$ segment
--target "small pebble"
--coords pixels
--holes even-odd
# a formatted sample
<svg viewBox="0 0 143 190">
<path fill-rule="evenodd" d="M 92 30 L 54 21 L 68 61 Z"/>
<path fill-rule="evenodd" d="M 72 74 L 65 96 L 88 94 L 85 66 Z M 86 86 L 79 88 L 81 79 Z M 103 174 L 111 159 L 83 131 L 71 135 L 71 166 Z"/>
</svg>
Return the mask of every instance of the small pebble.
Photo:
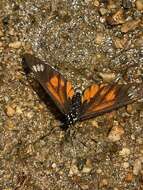
<svg viewBox="0 0 143 190">
<path fill-rule="evenodd" d="M 142 164 L 143 160 L 139 158 L 140 159 L 136 159 L 133 166 L 133 173 L 134 175 L 138 175 L 142 168 Z"/>
<path fill-rule="evenodd" d="M 94 119 L 91 120 L 91 125 L 96 128 L 99 128 L 98 122 Z"/>
<path fill-rule="evenodd" d="M 114 142 L 119 141 L 124 133 L 124 129 L 120 126 L 114 126 L 111 130 L 108 136 L 108 139 L 112 142 Z"/>
<path fill-rule="evenodd" d="M 133 106 L 131 104 L 127 105 L 127 109 L 126 107 L 127 113 L 131 114 L 133 111 Z"/>
<path fill-rule="evenodd" d="M 107 16 L 106 20 L 108 24 L 112 26 L 122 24 L 125 22 L 123 9 L 118 10 L 116 13 L 112 14 L 114 15 Z"/>
<path fill-rule="evenodd" d="M 128 162 L 124 162 L 122 165 L 124 169 L 130 168 L 129 167 L 129 163 Z"/>
<path fill-rule="evenodd" d="M 79 171 L 77 165 L 76 166 L 76 162 L 77 161 L 73 160 L 69 171 L 69 176 L 78 175 L 79 175 Z"/>
<path fill-rule="evenodd" d="M 123 24 L 121 28 L 121 32 L 126 33 L 130 31 L 132 31 L 136 29 L 139 25 L 140 21 L 140 19 L 136 19 L 138 20 L 131 20 L 127 21 Z"/>
<path fill-rule="evenodd" d="M 89 186 L 86 184 L 82 184 L 80 185 L 82 190 L 89 190 Z"/>
<path fill-rule="evenodd" d="M 88 159 L 86 162 L 86 163 L 83 168 L 82 172 L 85 173 L 90 173 L 93 168 L 91 160 Z"/>
<path fill-rule="evenodd" d="M 128 38 L 124 37 L 125 38 L 119 38 L 117 37 L 113 39 L 114 44 L 117 49 L 121 48 L 119 49 L 121 49 L 125 48 L 128 44 Z"/>
<path fill-rule="evenodd" d="M 103 42 L 104 38 L 104 34 L 102 33 L 97 33 L 95 38 L 95 42 L 98 44 L 101 44 Z"/>
<path fill-rule="evenodd" d="M 115 187 L 113 190 L 119 190 L 119 189 Z"/>
<path fill-rule="evenodd" d="M 18 105 L 16 108 L 16 113 L 19 115 L 23 114 L 22 113 L 22 111 L 20 107 Z"/>
<path fill-rule="evenodd" d="M 130 149 L 129 149 L 125 147 L 119 152 L 120 157 L 121 156 L 124 157 L 128 157 L 130 154 Z"/>
<path fill-rule="evenodd" d="M 76 175 L 79 173 L 78 169 L 76 165 L 72 165 L 72 167 L 71 167 L 69 172 L 69 176 Z"/>
<path fill-rule="evenodd" d="M 108 180 L 106 179 L 102 179 L 99 185 L 101 187 L 99 188 L 106 187 L 108 184 Z"/>
<path fill-rule="evenodd" d="M 108 10 L 104 8 L 100 8 L 100 10 L 99 10 L 101 15 L 103 16 L 103 15 L 107 14 Z"/>
<path fill-rule="evenodd" d="M 14 121 L 9 120 L 6 122 L 6 126 L 5 127 L 9 129 L 10 130 L 16 129 L 14 128 L 16 127 L 13 122 Z"/>
<path fill-rule="evenodd" d="M 142 11 L 143 11 L 143 0 L 137 0 L 135 4 L 136 4 L 136 6 L 137 10 Z"/>
<path fill-rule="evenodd" d="M 115 78 L 115 73 L 104 73 L 100 72 L 98 75 L 101 77 L 104 82 L 110 82 L 114 80 Z"/>
<path fill-rule="evenodd" d="M 2 41 L 1 43 L 0 41 L 0 47 L 4 46 L 3 45 Z"/>
<path fill-rule="evenodd" d="M 103 173 L 101 172 L 103 171 L 99 168 L 100 169 L 97 169 L 96 173 L 99 174 Z"/>
<path fill-rule="evenodd" d="M 99 7 L 100 3 L 99 4 L 99 0 L 94 0 L 93 4 L 95 5 L 93 6 Z"/>
<path fill-rule="evenodd" d="M 106 0 L 107 4 L 108 2 L 107 7 L 109 10 L 117 8 L 118 4 L 114 2 L 116 1 L 113 0 Z"/>
<path fill-rule="evenodd" d="M 11 48 L 18 49 L 21 47 L 22 43 L 20 41 L 16 41 L 16 42 L 9 43 L 9 47 Z"/>
<path fill-rule="evenodd" d="M 53 170 L 54 169 L 57 167 L 56 163 L 53 163 L 52 166 Z"/>
<path fill-rule="evenodd" d="M 15 108 L 14 110 L 11 106 L 7 106 L 6 111 L 7 116 L 11 117 L 14 116 L 15 112 Z"/>
<path fill-rule="evenodd" d="M 32 112 L 28 112 L 26 116 L 27 116 L 28 119 L 31 119 L 33 117 L 34 113 Z"/>
<path fill-rule="evenodd" d="M 3 37 L 4 35 L 3 31 L 0 30 L 0 37 Z"/>
</svg>

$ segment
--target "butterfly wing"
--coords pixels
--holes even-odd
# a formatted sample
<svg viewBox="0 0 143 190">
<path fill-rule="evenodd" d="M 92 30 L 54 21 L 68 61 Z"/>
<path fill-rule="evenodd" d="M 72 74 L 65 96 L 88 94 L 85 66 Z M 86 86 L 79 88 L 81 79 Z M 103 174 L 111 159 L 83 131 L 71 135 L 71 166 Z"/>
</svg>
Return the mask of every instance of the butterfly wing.
<svg viewBox="0 0 143 190">
<path fill-rule="evenodd" d="M 79 117 L 81 121 L 82 120 L 83 120 L 91 118 L 102 114 L 116 109 L 123 106 L 133 102 L 138 99 L 140 89 L 138 84 L 129 84 L 125 85 L 113 84 L 104 84 L 96 85 L 98 84 L 93 84 L 84 91 L 82 96 L 82 100 L 81 113 Z"/>
<path fill-rule="evenodd" d="M 62 113 L 65 114 L 67 113 L 70 107 L 72 98 L 74 94 L 74 90 L 72 85 L 71 82 L 67 81 L 62 75 L 48 64 L 44 62 L 30 54 L 24 54 L 23 59 L 24 57 L 24 61 L 27 65 L 34 73 L 36 77 L 36 78 L 41 85 L 52 99 Z"/>
</svg>

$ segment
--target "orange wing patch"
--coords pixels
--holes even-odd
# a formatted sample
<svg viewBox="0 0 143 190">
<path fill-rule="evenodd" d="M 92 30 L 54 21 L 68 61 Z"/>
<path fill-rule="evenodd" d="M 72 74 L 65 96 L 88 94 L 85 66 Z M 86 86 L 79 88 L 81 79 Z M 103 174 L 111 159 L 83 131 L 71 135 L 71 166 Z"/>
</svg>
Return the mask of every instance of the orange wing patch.
<svg viewBox="0 0 143 190">
<path fill-rule="evenodd" d="M 112 107 L 115 106 L 117 99 L 117 98 L 119 87 L 107 85 L 108 84 L 103 84 L 99 85 L 93 85 L 85 90 L 83 96 L 83 100 L 82 100 L 84 104 L 86 110 L 85 114 L 88 115 L 90 115 L 92 113 L 97 113 L 102 111 L 107 110 Z"/>
<path fill-rule="evenodd" d="M 67 98 L 68 96 L 71 100 L 74 94 L 74 92 L 71 82 L 68 81 L 66 86 L 66 90 Z"/>
<path fill-rule="evenodd" d="M 67 81 L 64 81 L 59 75 L 55 75 L 50 78 L 49 82 L 46 83 L 47 89 L 48 87 L 49 92 L 54 100 L 63 107 L 65 106 L 65 102 L 67 102 L 69 97 L 71 100 L 74 94 L 74 92 L 71 82 Z"/>
<path fill-rule="evenodd" d="M 50 81 L 51 85 L 56 88 L 58 85 L 58 79 L 56 75 L 54 76 L 50 79 Z"/>
<path fill-rule="evenodd" d="M 47 85 L 48 89 L 52 95 L 54 99 L 56 99 L 60 104 L 64 104 L 65 100 L 64 93 L 63 94 L 63 89 L 65 85 L 65 82 L 60 78 L 58 78 L 58 75 L 54 75 L 46 85 Z"/>
<path fill-rule="evenodd" d="M 106 102 L 107 101 L 111 101 L 115 99 L 116 95 L 116 88 L 113 88 L 113 89 L 109 91 L 105 97 Z"/>
<path fill-rule="evenodd" d="M 84 91 L 84 93 L 82 97 L 82 103 L 86 101 L 89 102 L 91 98 L 93 98 L 99 90 L 100 86 L 96 84 L 94 84 L 88 88 Z"/>
<path fill-rule="evenodd" d="M 48 89 L 54 98 L 55 99 L 59 102 L 61 102 L 61 100 L 55 89 L 53 85 L 51 85 L 48 81 L 47 84 L 46 84 Z"/>
</svg>

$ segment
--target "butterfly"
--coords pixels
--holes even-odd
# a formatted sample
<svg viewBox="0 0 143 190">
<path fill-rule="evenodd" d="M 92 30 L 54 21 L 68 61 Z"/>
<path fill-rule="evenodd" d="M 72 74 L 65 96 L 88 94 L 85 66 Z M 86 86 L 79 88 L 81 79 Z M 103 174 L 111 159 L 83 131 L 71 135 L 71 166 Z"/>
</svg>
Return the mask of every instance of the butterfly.
<svg viewBox="0 0 143 190">
<path fill-rule="evenodd" d="M 64 117 L 64 124 L 67 128 L 72 125 L 76 123 L 77 121 L 81 121 L 92 118 L 111 111 L 131 103 L 135 101 L 139 98 L 140 86 L 139 84 L 119 84 L 115 83 L 109 84 L 93 84 L 85 89 L 82 93 L 78 90 L 74 90 L 72 83 L 69 81 L 55 69 L 53 67 L 30 54 L 23 54 L 24 61 L 27 65 L 34 73 L 38 81 L 48 94 L 56 105 Z"/>
</svg>

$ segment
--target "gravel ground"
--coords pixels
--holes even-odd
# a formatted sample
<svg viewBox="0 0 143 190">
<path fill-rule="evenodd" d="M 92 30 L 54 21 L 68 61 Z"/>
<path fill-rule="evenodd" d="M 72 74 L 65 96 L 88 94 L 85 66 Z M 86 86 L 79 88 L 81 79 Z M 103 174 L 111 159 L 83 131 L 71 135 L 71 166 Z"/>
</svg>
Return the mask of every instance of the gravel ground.
<svg viewBox="0 0 143 190">
<path fill-rule="evenodd" d="M 143 190 L 143 103 L 138 102 L 118 110 L 84 122 L 79 122 L 72 128 L 73 136 L 66 136 L 64 131 L 58 127 L 59 121 L 56 116 L 60 114 L 48 97 L 44 93 L 32 76 L 28 77 L 24 71 L 22 65 L 22 55 L 26 52 L 31 52 L 41 59 L 46 61 L 50 64 L 55 67 L 77 87 L 84 88 L 92 83 L 107 82 L 113 81 L 118 77 L 120 78 L 119 83 L 142 82 L 143 78 L 143 0 L 85 0 L 26 0 L 1 0 L 0 3 L 0 190 L 115 190 Z M 46 134 L 48 135 L 42 139 L 41 137 Z"/>
</svg>

